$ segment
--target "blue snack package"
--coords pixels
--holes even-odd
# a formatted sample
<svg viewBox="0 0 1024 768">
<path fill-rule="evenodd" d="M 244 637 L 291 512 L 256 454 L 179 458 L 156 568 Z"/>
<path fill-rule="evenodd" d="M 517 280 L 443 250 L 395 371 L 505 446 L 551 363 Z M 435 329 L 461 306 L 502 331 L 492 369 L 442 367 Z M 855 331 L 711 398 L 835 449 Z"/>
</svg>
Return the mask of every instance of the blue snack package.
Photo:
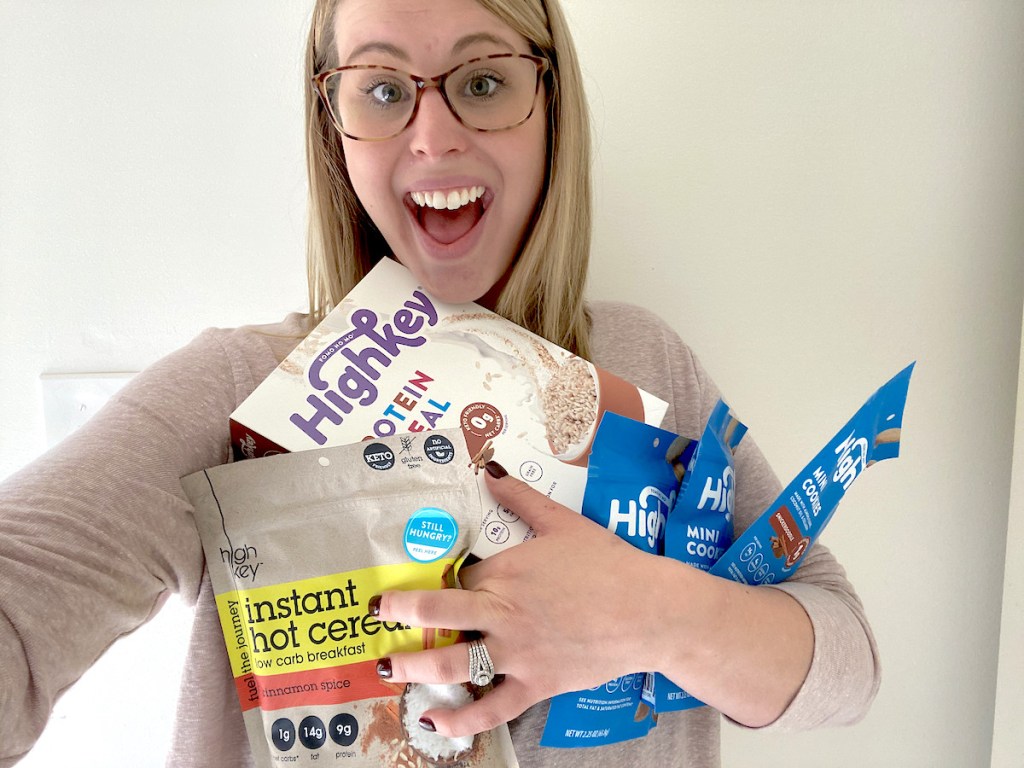
<svg viewBox="0 0 1024 768">
<path fill-rule="evenodd" d="M 667 520 L 664 544 L 664 554 L 705 571 L 709 570 L 732 543 L 732 520 L 735 490 L 735 478 L 733 454 L 748 429 L 737 419 L 723 400 L 719 400 L 710 415 L 704 431 L 694 453 L 680 489 L 679 497 Z"/>
<path fill-rule="evenodd" d="M 583 515 L 605 527 L 634 546 L 649 553 L 661 554 L 664 528 L 669 512 L 675 504 L 680 484 L 674 465 L 666 458 L 667 451 L 679 438 L 674 433 L 607 411 L 598 426 L 588 464 L 588 477 L 582 504 Z"/>
<path fill-rule="evenodd" d="M 660 554 L 663 544 L 664 529 L 669 511 L 674 506 L 683 472 L 679 465 L 690 442 L 668 431 L 607 411 L 600 422 L 593 443 L 582 507 L 583 514 L 645 552 Z M 650 708 L 640 702 L 645 672 L 636 672 L 585 691 L 569 692 L 553 697 L 540 744 L 546 747 L 579 747 L 604 745 L 645 736 L 656 723 Z"/>
<path fill-rule="evenodd" d="M 709 570 L 732 543 L 735 478 L 733 453 L 748 430 L 732 413 L 725 401 L 719 400 L 709 417 L 683 480 L 677 502 L 667 519 L 664 541 L 664 555 L 705 571 Z M 651 672 L 646 674 L 642 698 L 659 713 L 689 709 L 704 705 L 661 673 Z"/>
<path fill-rule="evenodd" d="M 854 480 L 870 465 L 898 456 L 903 413 L 914 362 L 911 363 L 875 392 L 847 423 L 786 487 L 777 498 L 731 546 L 710 570 L 711 574 L 750 585 L 777 584 L 791 576 L 808 550 L 832 517 L 839 503 Z"/>
</svg>

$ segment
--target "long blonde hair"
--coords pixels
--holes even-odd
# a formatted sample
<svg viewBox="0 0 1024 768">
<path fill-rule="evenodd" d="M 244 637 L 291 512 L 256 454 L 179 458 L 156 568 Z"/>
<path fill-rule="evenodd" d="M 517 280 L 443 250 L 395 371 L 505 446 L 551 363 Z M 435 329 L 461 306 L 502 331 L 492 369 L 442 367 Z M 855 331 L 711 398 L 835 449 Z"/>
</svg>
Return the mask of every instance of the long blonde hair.
<svg viewBox="0 0 1024 768">
<path fill-rule="evenodd" d="M 590 138 L 588 114 L 575 47 L 557 0 L 476 0 L 530 42 L 537 52 L 550 60 L 553 75 L 548 78 L 548 162 L 546 184 L 515 265 L 495 309 L 506 318 L 584 357 L 589 356 L 589 322 L 584 301 L 591 232 Z M 310 194 L 307 270 L 311 321 L 318 323 L 379 260 L 391 251 L 357 198 L 349 177 L 341 140 L 312 86 L 306 89 L 307 166 Z M 307 79 L 335 64 L 333 21 L 335 9 L 342 0 L 318 0 L 314 9 L 307 47 L 306 66 Z"/>
</svg>

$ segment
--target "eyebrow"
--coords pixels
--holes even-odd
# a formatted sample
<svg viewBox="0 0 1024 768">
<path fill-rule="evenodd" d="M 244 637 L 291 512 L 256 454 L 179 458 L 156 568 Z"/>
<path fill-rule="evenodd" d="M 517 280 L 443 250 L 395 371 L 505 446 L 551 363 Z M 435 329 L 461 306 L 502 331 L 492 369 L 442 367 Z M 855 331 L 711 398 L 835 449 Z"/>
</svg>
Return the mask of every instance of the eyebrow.
<svg viewBox="0 0 1024 768">
<path fill-rule="evenodd" d="M 388 43 L 373 41 L 357 46 L 349 55 L 347 60 L 350 62 L 363 54 L 370 52 L 380 52 L 394 57 L 406 62 L 410 60 L 408 54 L 404 51 L 396 46 Z"/>
<path fill-rule="evenodd" d="M 360 45 L 351 51 L 348 57 L 349 62 L 364 54 L 372 52 L 383 53 L 408 63 L 412 59 L 406 51 L 392 44 L 381 41 L 372 41 Z M 453 46 L 451 52 L 454 54 L 458 54 L 478 43 L 491 43 L 505 47 L 510 51 L 515 51 L 514 46 L 506 40 L 492 33 L 483 32 L 467 35 L 459 39 Z"/>
<path fill-rule="evenodd" d="M 513 45 L 499 36 L 489 33 L 475 33 L 461 38 L 452 46 L 452 54 L 457 54 L 478 43 L 492 43 L 498 45 L 507 47 L 511 53 L 515 50 Z"/>
</svg>

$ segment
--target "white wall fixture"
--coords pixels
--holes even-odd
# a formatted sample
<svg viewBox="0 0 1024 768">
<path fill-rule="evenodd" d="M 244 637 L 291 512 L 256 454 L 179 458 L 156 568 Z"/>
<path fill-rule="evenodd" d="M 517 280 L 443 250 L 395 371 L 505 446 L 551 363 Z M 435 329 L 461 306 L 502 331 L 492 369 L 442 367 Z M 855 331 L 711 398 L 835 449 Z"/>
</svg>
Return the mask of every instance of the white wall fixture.
<svg viewBox="0 0 1024 768">
<path fill-rule="evenodd" d="M 136 372 L 88 372 L 84 373 L 45 373 L 40 376 L 47 446 L 52 447 L 83 425 L 115 393 L 134 376 Z"/>
</svg>

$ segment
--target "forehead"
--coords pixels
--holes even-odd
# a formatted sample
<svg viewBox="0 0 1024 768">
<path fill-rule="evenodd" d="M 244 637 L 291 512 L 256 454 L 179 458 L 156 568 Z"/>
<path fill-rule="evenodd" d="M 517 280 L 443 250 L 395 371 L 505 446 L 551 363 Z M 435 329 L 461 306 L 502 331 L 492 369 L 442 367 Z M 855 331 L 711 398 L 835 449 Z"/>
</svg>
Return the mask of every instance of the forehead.
<svg viewBox="0 0 1024 768">
<path fill-rule="evenodd" d="M 530 53 L 530 43 L 503 21 L 485 9 L 475 0 L 340 0 L 333 23 L 339 64 L 354 63 L 356 59 L 379 58 L 383 54 L 402 60 L 427 66 L 439 66 L 449 63 L 453 57 L 498 52 Z"/>
</svg>

